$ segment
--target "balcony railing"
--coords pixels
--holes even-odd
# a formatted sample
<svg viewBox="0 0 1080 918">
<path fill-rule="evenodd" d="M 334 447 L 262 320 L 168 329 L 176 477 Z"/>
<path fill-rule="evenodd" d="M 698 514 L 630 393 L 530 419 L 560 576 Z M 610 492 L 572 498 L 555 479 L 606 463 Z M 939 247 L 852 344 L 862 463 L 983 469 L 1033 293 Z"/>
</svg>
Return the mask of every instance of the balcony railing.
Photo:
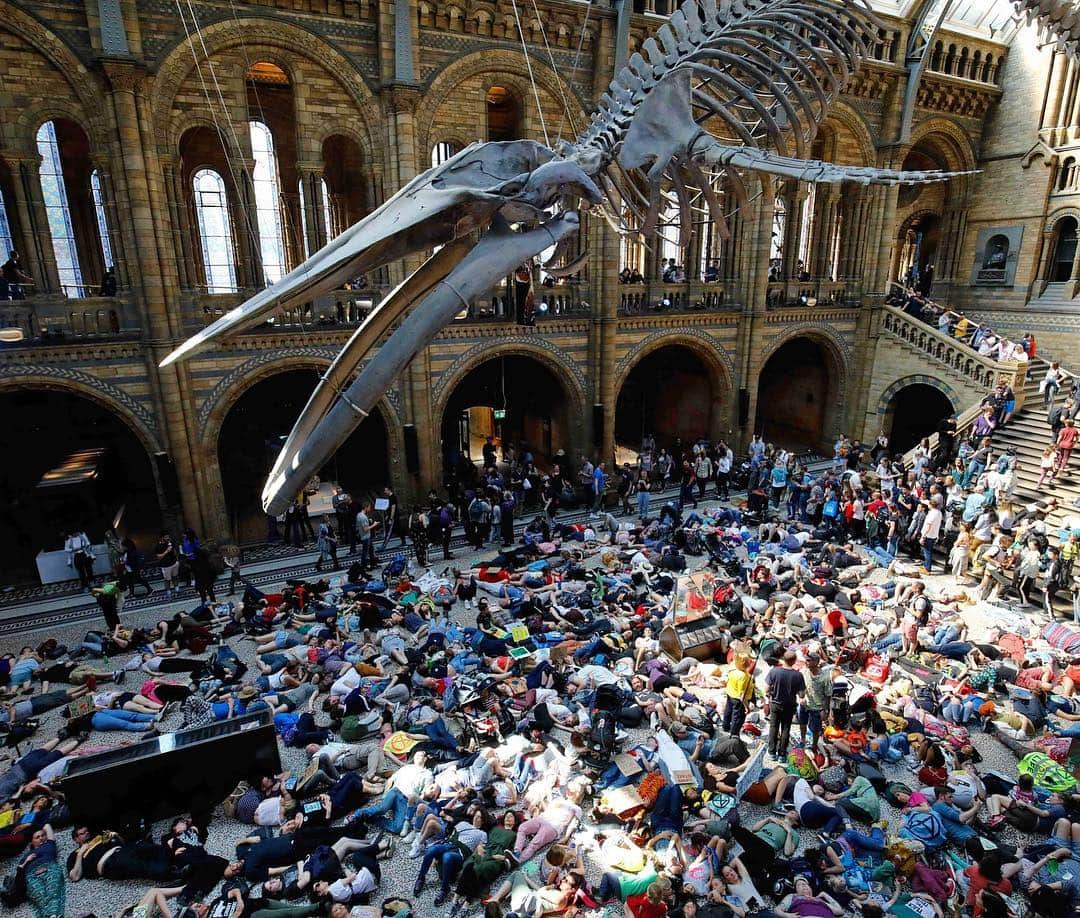
<svg viewBox="0 0 1080 918">
<path fill-rule="evenodd" d="M 845 307 L 855 308 L 862 304 L 862 286 L 861 279 L 844 279 L 837 281 L 827 280 L 787 281 L 773 281 L 768 284 L 766 296 L 766 308 L 771 310 L 778 309 L 819 306 L 828 308 Z"/>
<path fill-rule="evenodd" d="M 622 316 L 648 315 L 657 313 L 680 314 L 702 312 L 725 312 L 738 311 L 741 307 L 735 296 L 735 280 L 723 279 L 715 282 L 691 281 L 680 283 L 648 282 L 637 284 L 620 284 L 619 289 L 620 300 L 618 311 Z"/>
<path fill-rule="evenodd" d="M 378 286 L 359 289 L 340 289 L 318 297 L 314 301 L 272 314 L 265 323 L 251 330 L 255 333 L 276 331 L 285 328 L 300 328 L 309 329 L 343 327 L 354 327 L 362 323 L 374 307 L 388 291 L 388 287 Z M 226 294 L 201 294 L 196 297 L 193 304 L 200 325 L 206 326 L 226 314 L 246 299 L 247 293 L 230 293 Z"/>
<path fill-rule="evenodd" d="M 533 286 L 534 308 L 531 322 L 518 315 L 512 293 L 507 292 L 505 285 L 501 284 L 488 294 L 480 298 L 466 310 L 462 310 L 455 319 L 455 323 L 484 323 L 501 322 L 525 324 L 568 318 L 588 318 L 592 312 L 592 307 L 585 297 L 586 285 L 579 283 L 564 283 L 549 287 Z"/>
<path fill-rule="evenodd" d="M 26 298 L 0 301 L 0 342 L 9 347 L 29 344 L 129 337 L 138 334 L 139 324 L 126 297 L 105 297 L 95 296 L 73 297 L 56 294 L 30 294 Z"/>
</svg>

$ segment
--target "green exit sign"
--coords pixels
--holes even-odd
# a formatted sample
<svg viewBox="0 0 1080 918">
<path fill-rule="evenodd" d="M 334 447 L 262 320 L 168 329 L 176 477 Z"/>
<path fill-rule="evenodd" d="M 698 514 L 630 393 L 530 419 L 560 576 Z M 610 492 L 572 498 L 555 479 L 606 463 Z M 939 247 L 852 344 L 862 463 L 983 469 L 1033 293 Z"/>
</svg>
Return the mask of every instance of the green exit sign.
<svg viewBox="0 0 1080 918">
<path fill-rule="evenodd" d="M 506 414 L 506 410 L 493 410 L 493 416 L 495 420 L 501 420 L 505 419 Z"/>
</svg>

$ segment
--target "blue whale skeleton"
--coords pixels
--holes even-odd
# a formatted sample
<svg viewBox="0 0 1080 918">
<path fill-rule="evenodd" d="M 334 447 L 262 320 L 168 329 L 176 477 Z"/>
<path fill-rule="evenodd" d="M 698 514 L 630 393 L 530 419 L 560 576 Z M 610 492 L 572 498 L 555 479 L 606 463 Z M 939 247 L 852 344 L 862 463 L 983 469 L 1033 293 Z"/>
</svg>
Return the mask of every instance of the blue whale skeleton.
<svg viewBox="0 0 1080 918">
<path fill-rule="evenodd" d="M 555 246 L 546 268 L 557 277 L 579 272 L 586 257 L 571 258 L 581 209 L 597 209 L 618 232 L 627 232 L 622 215 L 629 213 L 645 240 L 654 234 L 662 200 L 676 203 L 680 212 L 680 243 L 686 243 L 694 207 L 705 210 L 722 238 L 731 236 L 715 185 L 723 178 L 740 207 L 751 199 L 744 173 L 761 173 L 808 182 L 890 184 L 943 181 L 959 173 L 903 171 L 831 164 L 806 158 L 807 149 L 830 108 L 877 42 L 880 28 L 865 0 L 687 0 L 619 71 L 581 135 L 552 149 L 533 141 L 475 143 L 410 181 L 392 197 L 285 276 L 186 341 L 162 361 L 163 367 L 262 323 L 274 312 L 304 304 L 361 274 L 411 254 L 438 250 L 377 305 L 324 374 L 286 441 L 263 488 L 265 511 L 277 516 L 377 404 L 408 364 L 454 317 L 521 264 Z M 1073 55 L 1080 41 L 1080 15 L 1072 0 L 1018 0 L 1016 8 Z"/>
</svg>

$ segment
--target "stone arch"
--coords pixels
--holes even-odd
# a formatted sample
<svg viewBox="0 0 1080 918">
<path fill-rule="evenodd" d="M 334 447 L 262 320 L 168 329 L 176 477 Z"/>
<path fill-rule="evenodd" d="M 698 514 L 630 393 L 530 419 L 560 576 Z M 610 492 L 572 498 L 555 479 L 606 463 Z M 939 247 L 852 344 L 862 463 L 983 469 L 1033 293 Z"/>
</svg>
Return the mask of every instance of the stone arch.
<svg viewBox="0 0 1080 918">
<path fill-rule="evenodd" d="M 472 370 L 491 359 L 501 356 L 524 356 L 533 358 L 550 370 L 564 385 L 571 400 L 575 416 L 575 427 L 583 428 L 587 407 L 587 389 L 584 378 L 571 355 L 557 346 L 540 338 L 535 339 L 523 338 L 500 339 L 498 343 L 482 343 L 471 348 L 462 354 L 440 376 L 432 390 L 432 416 L 440 425 L 450 397 L 456 387 Z"/>
<path fill-rule="evenodd" d="M 92 127 L 87 132 L 95 146 L 104 141 L 104 126 L 100 119 L 107 110 L 105 98 L 97 80 L 77 53 L 63 38 L 43 25 L 40 21 L 9 2 L 0 2 L 0 6 L 3 10 L 3 28 L 21 37 L 50 62 L 65 78 L 78 99 L 82 110 L 79 116 L 71 118 L 82 124 L 90 123 Z M 32 142 L 28 149 L 33 149 Z"/>
<path fill-rule="evenodd" d="M 826 325 L 809 322 L 801 322 L 789 326 L 769 340 L 761 355 L 752 395 L 754 407 L 754 425 L 761 417 L 759 401 L 764 373 L 769 360 L 785 345 L 798 339 L 807 339 L 820 346 L 826 357 L 830 379 L 822 421 L 822 437 L 830 438 L 840 431 L 844 422 L 845 397 L 853 359 L 850 346 L 847 341 Z"/>
<path fill-rule="evenodd" d="M 954 123 L 943 118 L 933 118 L 919 124 L 913 129 L 910 141 L 902 150 L 899 158 L 901 162 L 915 145 L 922 143 L 931 147 L 940 155 L 948 171 L 972 172 L 977 168 L 975 151 L 970 137 Z M 949 199 L 963 200 L 970 192 L 972 184 L 970 175 L 955 177 L 946 184 L 951 187 L 955 186 L 956 195 L 950 194 Z"/>
<path fill-rule="evenodd" d="M 854 108 L 842 101 L 837 100 L 830 105 L 825 123 L 827 125 L 832 121 L 846 128 L 855 139 L 860 149 L 861 159 L 860 165 L 873 166 L 876 162 L 876 147 L 873 137 L 865 120 Z"/>
<path fill-rule="evenodd" d="M 913 224 L 920 220 L 930 217 L 940 217 L 941 215 L 938 209 L 934 208 L 924 208 L 913 213 L 906 218 L 901 224 L 897 232 L 897 239 L 903 240 L 908 230 L 912 228 Z"/>
<path fill-rule="evenodd" d="M 128 393 L 111 384 L 79 370 L 58 366 L 18 364 L 0 367 L 0 393 L 22 389 L 47 389 L 67 392 L 87 399 L 111 412 L 129 428 L 146 450 L 150 457 L 165 451 L 156 419 L 147 407 Z"/>
<path fill-rule="evenodd" d="M 911 374 L 895 381 L 884 390 L 877 404 L 878 428 L 890 438 L 890 452 L 905 452 L 916 445 L 920 438 L 931 435 L 942 418 L 957 411 L 958 399 L 954 389 L 942 380 L 925 374 Z M 897 397 L 911 386 L 928 387 L 940 393 L 941 397 L 936 405 L 931 394 L 922 389 L 909 395 L 905 400 Z"/>
<path fill-rule="evenodd" d="M 71 122 L 79 127 L 89 140 L 93 155 L 108 158 L 107 144 L 94 119 L 77 105 L 68 100 L 60 99 L 50 99 L 24 109 L 16 122 L 16 132 L 21 144 L 25 144 L 27 149 L 37 155 L 36 138 L 37 132 L 43 124 L 49 121 L 64 120 Z"/>
<path fill-rule="evenodd" d="M 430 150 L 432 125 L 437 112 L 456 88 L 464 81 L 485 73 L 490 73 L 504 79 L 509 76 L 515 79 L 524 89 L 522 100 L 527 113 L 536 103 L 531 88 L 529 73 L 520 53 L 501 49 L 476 52 L 457 59 L 432 75 L 429 80 L 427 90 L 417 108 L 416 119 L 419 133 L 418 150 Z M 539 61 L 533 61 L 532 72 L 537 84 L 561 107 L 564 99 L 572 106 L 577 106 L 572 115 L 584 125 L 586 106 L 575 88 L 547 65 Z"/>
<path fill-rule="evenodd" d="M 901 390 L 911 385 L 921 384 L 931 386 L 941 391 L 955 407 L 957 400 L 956 391 L 944 381 L 935 377 L 919 374 L 915 374 L 903 377 L 895 381 L 884 390 L 878 402 L 877 412 L 879 416 L 885 415 L 894 396 Z"/>
<path fill-rule="evenodd" d="M 713 374 L 714 380 L 729 394 L 734 392 L 734 363 L 730 355 L 719 341 L 705 333 L 685 329 L 677 331 L 659 331 L 636 343 L 616 365 L 614 371 L 614 394 L 616 398 L 632 369 L 651 353 L 661 348 L 671 346 L 684 346 L 700 358 Z"/>
<path fill-rule="evenodd" d="M 248 390 L 261 381 L 285 371 L 297 369 L 327 369 L 338 354 L 337 348 L 316 347 L 277 350 L 255 357 L 236 367 L 220 380 L 200 404 L 196 415 L 202 430 L 200 441 L 206 449 L 216 450 L 224 422 L 230 410 Z M 399 412 L 393 403 L 393 396 L 388 393 L 375 405 L 387 429 L 390 468 L 397 467 L 400 463 L 403 447 L 403 431 Z"/>
<path fill-rule="evenodd" d="M 1073 218 L 1080 226 L 1080 207 L 1065 207 L 1054 211 L 1048 215 L 1046 223 L 1043 230 L 1044 234 L 1048 236 L 1052 235 L 1060 221 L 1067 217 Z"/>
<path fill-rule="evenodd" d="M 201 39 L 210 55 L 236 47 L 252 45 L 283 49 L 322 67 L 339 81 L 353 101 L 363 127 L 361 148 L 369 161 L 373 155 L 373 138 L 380 135 L 380 104 L 363 76 L 351 60 L 329 42 L 292 22 L 260 15 L 223 19 L 201 26 Z M 178 40 L 163 52 L 151 92 L 151 112 L 155 113 L 155 136 L 161 148 L 168 149 L 178 137 L 172 136 L 171 117 L 175 93 L 194 68 L 189 40 L 185 37 Z"/>
</svg>

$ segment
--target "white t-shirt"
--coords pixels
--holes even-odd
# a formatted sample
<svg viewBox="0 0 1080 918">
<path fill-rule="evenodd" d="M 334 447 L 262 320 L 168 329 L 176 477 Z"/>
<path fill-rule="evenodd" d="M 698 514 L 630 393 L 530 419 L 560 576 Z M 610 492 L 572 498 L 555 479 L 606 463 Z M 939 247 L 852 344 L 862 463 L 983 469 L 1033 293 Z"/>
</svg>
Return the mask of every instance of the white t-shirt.
<svg viewBox="0 0 1080 918">
<path fill-rule="evenodd" d="M 372 892 L 377 888 L 377 884 L 372 874 L 365 868 L 361 868 L 356 874 L 351 883 L 347 882 L 345 878 L 338 879 L 329 886 L 329 893 L 333 902 L 347 903 L 355 896 L 361 895 Z"/>
<path fill-rule="evenodd" d="M 272 796 L 263 800 L 257 807 L 254 818 L 257 826 L 279 826 L 283 823 L 282 800 L 281 796 Z"/>
<path fill-rule="evenodd" d="M 815 796 L 811 787 L 805 779 L 799 779 L 796 784 L 793 791 L 793 800 L 796 810 L 801 812 L 802 807 L 807 803 L 814 800 Z"/>
<path fill-rule="evenodd" d="M 567 800 L 555 800 L 548 805 L 543 812 L 542 816 L 550 825 L 561 833 L 565 830 L 575 818 L 580 818 L 582 811 L 580 807 Z"/>
</svg>

